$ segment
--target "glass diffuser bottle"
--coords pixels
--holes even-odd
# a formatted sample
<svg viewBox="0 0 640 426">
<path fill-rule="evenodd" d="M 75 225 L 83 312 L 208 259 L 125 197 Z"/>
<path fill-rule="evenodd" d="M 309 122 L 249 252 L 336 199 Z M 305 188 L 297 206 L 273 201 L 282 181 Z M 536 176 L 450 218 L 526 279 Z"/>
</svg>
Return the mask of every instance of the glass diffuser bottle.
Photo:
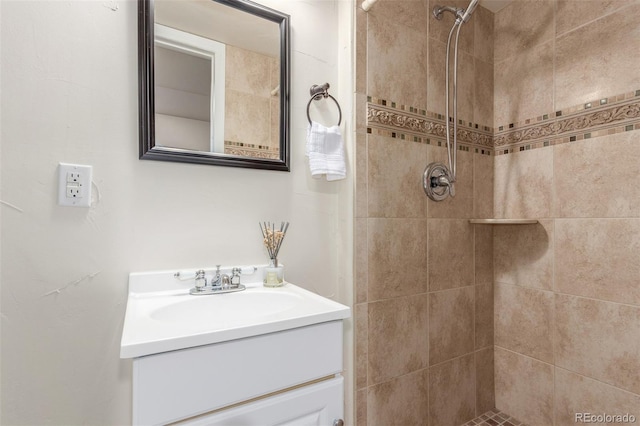
<svg viewBox="0 0 640 426">
<path fill-rule="evenodd" d="M 265 222 L 260 224 L 261 231 L 263 236 L 263 242 L 269 255 L 269 264 L 265 269 L 263 284 L 266 287 L 279 287 L 284 285 L 284 269 L 282 265 L 278 263 L 278 254 L 288 228 L 289 224 L 288 222 L 282 222 L 279 228 L 275 228 L 275 224 Z"/>
</svg>

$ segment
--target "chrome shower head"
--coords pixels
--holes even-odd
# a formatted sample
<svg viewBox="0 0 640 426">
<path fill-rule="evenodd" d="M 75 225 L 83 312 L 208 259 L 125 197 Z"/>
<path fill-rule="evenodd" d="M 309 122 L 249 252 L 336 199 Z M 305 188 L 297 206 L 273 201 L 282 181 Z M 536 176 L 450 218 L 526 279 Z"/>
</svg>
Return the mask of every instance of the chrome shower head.
<svg viewBox="0 0 640 426">
<path fill-rule="evenodd" d="M 471 1 L 466 9 L 460 18 L 465 23 L 470 19 L 471 15 L 477 6 L 479 2 L 479 0 L 471 0 Z"/>
</svg>

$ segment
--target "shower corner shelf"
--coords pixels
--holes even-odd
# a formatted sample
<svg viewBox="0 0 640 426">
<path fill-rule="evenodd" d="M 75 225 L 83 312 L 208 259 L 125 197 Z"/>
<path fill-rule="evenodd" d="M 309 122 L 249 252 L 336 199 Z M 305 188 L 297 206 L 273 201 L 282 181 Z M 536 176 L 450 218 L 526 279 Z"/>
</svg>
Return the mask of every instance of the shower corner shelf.
<svg viewBox="0 0 640 426">
<path fill-rule="evenodd" d="M 471 224 L 496 225 L 515 225 L 534 224 L 538 224 L 538 219 L 468 219 Z"/>
</svg>

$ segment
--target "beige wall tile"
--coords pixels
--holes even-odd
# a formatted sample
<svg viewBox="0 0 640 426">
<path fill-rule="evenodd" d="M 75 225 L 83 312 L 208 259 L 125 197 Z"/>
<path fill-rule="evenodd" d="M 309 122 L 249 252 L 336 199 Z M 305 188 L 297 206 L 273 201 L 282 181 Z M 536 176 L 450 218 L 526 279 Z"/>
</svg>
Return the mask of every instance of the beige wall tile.
<svg viewBox="0 0 640 426">
<path fill-rule="evenodd" d="M 556 19 L 556 34 L 560 35 L 592 21 L 603 17 L 623 7 L 633 4 L 635 0 L 558 0 L 557 4 Z"/>
<path fill-rule="evenodd" d="M 638 138 L 637 132 L 625 132 L 618 134 L 605 136 L 590 140 L 584 140 L 576 144 L 564 144 L 554 147 L 554 171 L 556 200 L 555 204 L 558 217 L 640 217 L 640 174 L 637 168 L 640 163 L 640 146 L 637 142 Z"/>
<path fill-rule="evenodd" d="M 553 366 L 519 354 L 495 347 L 495 370 L 496 408 L 531 426 L 548 426 L 553 424 Z"/>
<path fill-rule="evenodd" d="M 377 19 L 399 25 L 405 26 L 414 30 L 419 31 L 426 35 L 428 22 L 427 21 L 431 16 L 427 9 L 428 3 L 422 0 L 380 0 L 368 13 Z"/>
<path fill-rule="evenodd" d="M 429 290 L 433 291 L 473 285 L 474 281 L 473 252 L 474 248 L 473 239 L 473 226 L 463 219 L 429 219 L 428 224 L 428 238 Z"/>
<path fill-rule="evenodd" d="M 555 2 L 551 0 L 528 0 L 526 1 L 515 1 L 495 14 L 494 25 L 495 36 L 494 53 L 495 62 L 499 62 L 506 58 L 509 58 L 533 47 L 551 41 L 555 36 Z"/>
<path fill-rule="evenodd" d="M 494 231 L 493 226 L 487 225 L 474 225 L 474 243 L 475 257 L 474 261 L 475 265 L 475 285 L 493 285 L 494 279 Z"/>
<path fill-rule="evenodd" d="M 445 66 L 446 62 L 446 42 L 442 42 L 435 39 L 429 38 L 428 47 L 428 79 L 427 102 L 428 110 L 434 112 L 444 114 L 446 110 L 445 106 L 445 102 L 446 70 Z"/>
<path fill-rule="evenodd" d="M 449 290 L 441 291 L 429 294 L 429 328 L 428 332 L 429 348 L 429 362 L 431 366 L 461 355 L 474 351 L 474 303 L 475 295 L 473 286 Z"/>
<path fill-rule="evenodd" d="M 367 135 L 357 133 L 356 137 L 355 181 L 355 217 L 363 218 L 368 216 L 368 180 L 367 165 L 368 161 L 367 144 Z"/>
<path fill-rule="evenodd" d="M 429 343 L 425 337 L 429 331 L 428 322 L 428 303 L 427 294 L 412 296 L 369 303 L 368 320 L 369 329 L 368 334 L 369 349 L 368 354 L 369 363 L 368 376 L 370 384 L 376 384 L 395 377 L 428 367 Z"/>
<path fill-rule="evenodd" d="M 369 388 L 368 398 L 367 426 L 412 425 L 426 425 L 428 416 L 427 408 L 429 375 L 428 370 L 425 369 L 396 378 Z"/>
<path fill-rule="evenodd" d="M 504 283 L 549 290 L 553 289 L 553 249 L 554 229 L 553 220 L 540 220 L 538 224 L 533 225 L 518 225 L 496 226 L 494 232 L 494 258 L 495 278 L 496 282 Z"/>
<path fill-rule="evenodd" d="M 555 75 L 556 109 L 561 109 L 611 95 L 623 93 L 640 87 L 640 75 L 637 71 L 640 60 L 640 26 L 637 18 L 640 14 L 640 3 L 636 1 L 634 6 L 623 9 L 559 37 L 556 43 Z"/>
<path fill-rule="evenodd" d="M 477 122 L 474 109 L 475 105 L 476 78 L 475 65 L 475 60 L 472 55 L 465 52 L 458 52 L 458 59 L 457 82 L 457 91 L 458 95 L 457 102 L 457 115 L 458 119 L 468 123 L 470 122 L 474 123 Z M 450 98 L 451 106 L 453 109 L 453 99 Z M 434 90 L 433 86 L 429 85 L 429 90 Z M 453 60 L 453 52 L 450 59 Z M 453 70 L 453 64 L 450 69 Z M 443 108 L 442 112 L 446 111 Z M 444 86 L 439 86 L 443 88 Z"/>
<path fill-rule="evenodd" d="M 269 86 L 270 92 L 279 86 L 280 82 L 281 72 L 281 68 L 280 70 L 281 65 L 279 57 L 269 57 L 270 77 L 270 84 Z M 271 93 L 269 93 L 272 97 Z"/>
<path fill-rule="evenodd" d="M 368 301 L 373 301 L 406 295 L 412 295 L 427 291 L 427 223 L 426 219 L 368 219 Z"/>
<path fill-rule="evenodd" d="M 229 89 L 225 92 L 225 131 L 224 139 L 230 141 L 257 144 L 264 142 L 266 134 L 268 139 L 271 133 L 270 118 L 270 113 L 264 113 L 270 111 L 270 98 L 257 96 Z M 247 125 L 250 121 L 251 125 Z"/>
<path fill-rule="evenodd" d="M 269 145 L 273 150 L 278 150 L 280 146 L 280 98 L 272 96 L 269 100 L 270 110 L 270 133 Z"/>
<path fill-rule="evenodd" d="M 275 88 L 271 86 L 271 71 L 276 59 L 251 51 L 228 45 L 225 54 L 225 69 L 226 67 L 225 84 L 226 88 L 232 90 L 265 98 L 269 98 L 271 90 Z"/>
<path fill-rule="evenodd" d="M 356 392 L 356 412 L 355 416 L 356 416 L 355 422 L 356 426 L 367 426 L 367 401 L 368 389 L 361 389 Z"/>
<path fill-rule="evenodd" d="M 427 199 L 422 188 L 419 183 L 427 162 L 427 145 L 423 144 L 374 135 L 368 135 L 368 211 L 369 217 L 425 217 L 427 213 Z"/>
<path fill-rule="evenodd" d="M 456 174 L 457 182 L 455 185 L 455 197 L 451 197 L 439 202 L 434 201 L 423 195 L 428 201 L 428 216 L 436 218 L 471 218 L 473 215 L 473 153 L 458 150 L 457 157 L 457 167 Z M 429 163 L 435 162 L 439 162 L 448 166 L 448 157 L 446 147 L 439 147 L 428 145 L 429 157 Z"/>
<path fill-rule="evenodd" d="M 473 118 L 475 123 L 486 126 L 492 127 L 494 122 L 494 68 L 492 63 L 483 61 L 476 58 L 474 64 L 475 64 L 474 81 L 474 89 L 475 93 Z"/>
<path fill-rule="evenodd" d="M 368 122 L 367 121 L 367 94 L 357 93 L 355 96 L 355 107 L 356 129 L 357 134 L 366 134 Z"/>
<path fill-rule="evenodd" d="M 494 13 L 485 8 L 480 5 L 474 12 L 472 16 L 475 24 L 474 29 L 474 56 L 482 61 L 489 63 L 493 63 L 494 59 Z"/>
<path fill-rule="evenodd" d="M 495 391 L 494 368 L 494 347 L 489 347 L 475 352 L 476 374 L 476 416 L 495 408 Z"/>
<path fill-rule="evenodd" d="M 554 306 L 553 293 L 539 290 L 510 285 L 496 284 L 495 289 L 495 345 L 546 362 L 553 363 L 553 318 Z"/>
<path fill-rule="evenodd" d="M 365 303 L 368 299 L 368 243 L 367 218 L 355 218 L 355 225 L 354 251 L 355 259 L 354 269 L 355 285 L 355 303 Z"/>
<path fill-rule="evenodd" d="M 494 218 L 493 206 L 494 194 L 494 156 L 474 154 L 474 175 L 473 179 L 474 193 L 473 197 L 474 201 L 474 218 Z"/>
<path fill-rule="evenodd" d="M 600 299 L 640 305 L 640 219 L 568 219 L 564 220 L 556 220 L 556 240 L 557 248 L 555 252 L 556 276 L 556 291 Z"/>
<path fill-rule="evenodd" d="M 409 27 L 397 24 L 392 21 L 369 15 L 368 20 L 368 76 L 367 95 L 394 101 L 401 104 L 424 108 L 426 104 L 427 96 L 425 87 L 427 83 L 427 40 L 423 31 L 418 31 Z M 412 72 L 401 72 L 409 70 Z"/>
<path fill-rule="evenodd" d="M 548 147 L 505 155 L 496 156 L 494 162 L 495 167 L 494 174 L 494 213 L 497 218 L 547 218 L 551 216 L 552 209 L 553 167 L 553 148 Z"/>
<path fill-rule="evenodd" d="M 528 47 L 520 51 L 515 55 L 495 63 L 494 74 L 494 127 L 504 126 L 551 112 L 554 108 L 553 88 L 554 82 L 554 73 L 553 40 L 546 43 Z M 531 2 L 515 2 L 513 4 L 527 3 Z M 518 23 L 529 20 L 519 19 Z"/>
<path fill-rule="evenodd" d="M 579 423 L 576 419 L 576 413 L 590 413 L 596 415 L 606 413 L 612 415 L 618 414 L 622 415 L 627 414 L 634 415 L 636 419 L 640 419 L 640 395 L 633 394 L 560 368 L 555 368 L 555 425 L 560 426 L 570 426 Z"/>
<path fill-rule="evenodd" d="M 558 366 L 635 393 L 640 393 L 640 375 L 636 374 L 640 369 L 640 308 L 614 303 L 557 294 L 555 300 L 556 331 L 555 336 L 555 359 Z"/>
<path fill-rule="evenodd" d="M 431 38 L 429 39 L 428 78 L 428 110 L 433 112 L 440 113 L 444 115 L 446 111 L 445 105 L 446 67 L 446 44 Z M 474 100 L 475 86 L 474 59 L 472 55 L 464 52 L 458 51 L 458 58 L 457 86 L 458 94 L 458 119 L 467 122 L 474 122 Z M 450 73 L 453 74 L 453 49 L 451 49 L 450 58 Z M 450 112 L 453 117 L 453 99 L 451 96 L 450 101 Z"/>
<path fill-rule="evenodd" d="M 468 355 L 450 360 L 429 369 L 429 425 L 459 425 L 475 417 L 475 369 L 474 354 Z"/>
<path fill-rule="evenodd" d="M 355 372 L 356 390 L 362 389 L 366 387 L 368 383 L 368 375 L 367 377 L 368 368 L 368 305 L 365 303 L 354 305 L 355 337 Z"/>
<path fill-rule="evenodd" d="M 493 284 L 475 285 L 475 349 L 484 348 L 494 344 L 494 297 Z"/>
</svg>

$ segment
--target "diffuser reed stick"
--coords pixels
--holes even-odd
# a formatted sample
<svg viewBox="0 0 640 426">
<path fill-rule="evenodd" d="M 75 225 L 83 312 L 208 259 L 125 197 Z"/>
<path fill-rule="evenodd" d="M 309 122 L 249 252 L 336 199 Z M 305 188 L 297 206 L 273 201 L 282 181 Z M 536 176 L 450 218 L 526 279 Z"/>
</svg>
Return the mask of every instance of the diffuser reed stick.
<svg viewBox="0 0 640 426">
<path fill-rule="evenodd" d="M 278 266 L 277 257 L 289 226 L 289 222 L 281 222 L 280 227 L 277 229 L 275 223 L 267 222 L 263 222 L 259 224 L 263 237 L 263 242 L 268 252 L 270 258 L 276 267 Z"/>
</svg>

